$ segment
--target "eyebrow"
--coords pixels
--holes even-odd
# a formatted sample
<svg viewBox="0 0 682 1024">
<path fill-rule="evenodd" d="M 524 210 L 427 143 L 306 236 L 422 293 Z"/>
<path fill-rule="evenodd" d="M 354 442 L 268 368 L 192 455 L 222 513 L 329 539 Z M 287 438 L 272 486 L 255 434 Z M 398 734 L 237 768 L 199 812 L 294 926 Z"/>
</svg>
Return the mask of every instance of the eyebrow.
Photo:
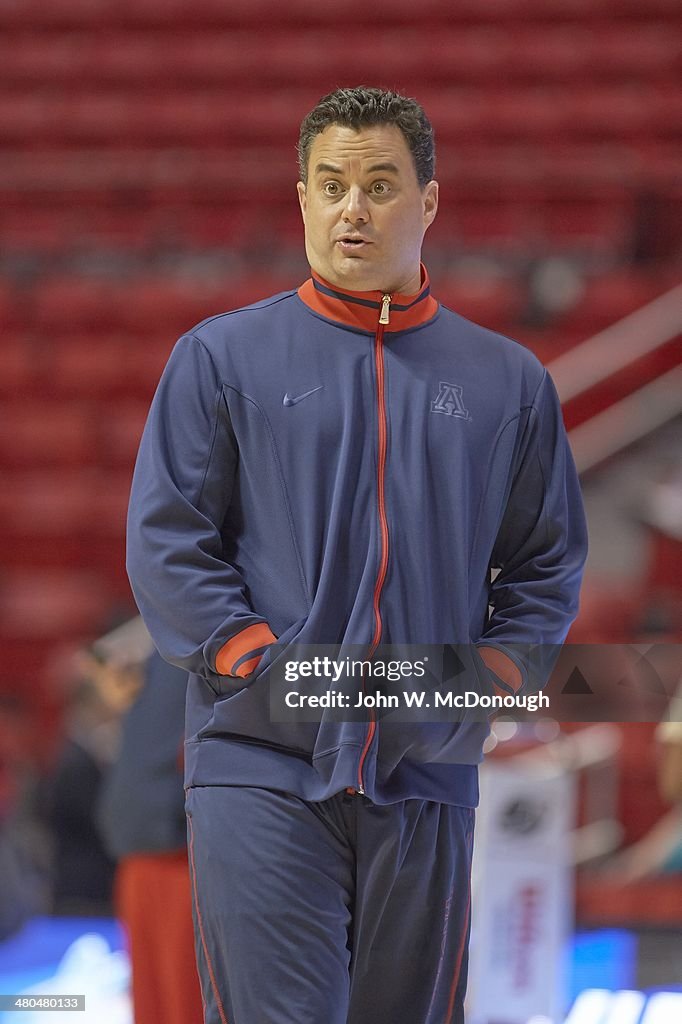
<svg viewBox="0 0 682 1024">
<path fill-rule="evenodd" d="M 374 173 L 380 171 L 385 171 L 396 174 L 400 173 L 398 168 L 393 162 L 382 162 L 373 165 L 367 169 L 367 173 Z M 343 172 L 342 168 L 328 163 L 321 162 L 316 165 L 315 169 L 315 173 L 326 172 L 341 175 Z"/>
<path fill-rule="evenodd" d="M 395 164 L 387 161 L 375 164 L 368 168 L 368 173 L 373 173 L 379 171 L 386 171 L 398 174 L 399 170 Z"/>
</svg>

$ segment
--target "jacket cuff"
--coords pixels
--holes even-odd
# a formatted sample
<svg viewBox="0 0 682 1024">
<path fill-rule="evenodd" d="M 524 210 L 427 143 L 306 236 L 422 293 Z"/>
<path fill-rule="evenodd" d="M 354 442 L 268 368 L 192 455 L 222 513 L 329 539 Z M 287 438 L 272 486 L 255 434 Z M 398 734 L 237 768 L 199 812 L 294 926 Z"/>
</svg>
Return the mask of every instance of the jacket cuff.
<svg viewBox="0 0 682 1024">
<path fill-rule="evenodd" d="M 240 631 L 222 646 L 216 656 L 216 672 L 220 675 L 226 675 L 240 678 L 244 678 L 252 673 L 257 667 L 266 648 L 278 640 L 266 622 L 260 622 L 251 625 Z"/>
<path fill-rule="evenodd" d="M 513 659 L 498 647 L 494 647 L 476 644 L 477 649 L 486 667 L 492 674 L 494 683 L 499 682 L 516 695 L 524 683 L 522 672 Z"/>
</svg>

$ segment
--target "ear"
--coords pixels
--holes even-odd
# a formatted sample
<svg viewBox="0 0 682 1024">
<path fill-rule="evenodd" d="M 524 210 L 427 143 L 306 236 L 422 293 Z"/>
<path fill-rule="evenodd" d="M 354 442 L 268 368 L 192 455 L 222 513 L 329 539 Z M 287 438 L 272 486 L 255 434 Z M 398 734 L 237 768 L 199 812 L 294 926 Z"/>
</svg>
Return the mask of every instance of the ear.
<svg viewBox="0 0 682 1024">
<path fill-rule="evenodd" d="M 424 227 L 426 231 L 435 218 L 438 209 L 439 187 L 437 181 L 433 180 L 426 184 L 422 193 L 424 216 Z"/>
<path fill-rule="evenodd" d="M 305 184 L 301 180 L 296 184 L 299 203 L 304 222 L 305 222 L 305 217 L 307 205 L 306 188 Z"/>
</svg>

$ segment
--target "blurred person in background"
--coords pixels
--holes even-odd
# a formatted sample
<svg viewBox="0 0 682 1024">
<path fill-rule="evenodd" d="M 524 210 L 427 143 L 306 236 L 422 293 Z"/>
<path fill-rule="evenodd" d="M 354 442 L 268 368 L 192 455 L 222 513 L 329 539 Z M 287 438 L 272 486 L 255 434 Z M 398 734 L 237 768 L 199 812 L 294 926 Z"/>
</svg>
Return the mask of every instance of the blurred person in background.
<svg viewBox="0 0 682 1024">
<path fill-rule="evenodd" d="M 112 911 L 112 892 L 114 873 L 114 862 L 105 849 L 96 824 L 96 810 L 104 776 L 116 756 L 120 739 L 120 718 L 140 685 L 139 665 L 121 652 L 116 658 L 107 659 L 95 644 L 91 648 L 80 650 L 74 660 L 74 677 L 65 712 L 63 739 L 51 771 L 44 782 L 42 802 L 46 820 L 52 835 L 52 912 L 64 915 L 110 915 Z"/>
<path fill-rule="evenodd" d="M 182 777 L 183 767 L 184 712 L 188 673 L 165 663 L 155 651 L 145 661 L 142 687 L 124 718 L 119 753 L 108 771 L 99 802 L 98 821 L 108 854 L 116 860 L 115 909 L 127 932 L 132 966 L 132 994 L 135 1020 L 141 1024 L 201 1024 L 204 1015 L 195 958 Z"/>
<path fill-rule="evenodd" d="M 671 702 L 666 718 L 656 729 L 656 775 L 659 792 L 664 802 L 672 806 L 640 840 L 618 854 L 604 865 L 604 871 L 609 874 L 611 882 L 627 884 L 658 875 L 682 873 L 682 681 Z"/>
<path fill-rule="evenodd" d="M 46 911 L 49 899 L 49 860 L 47 854 L 47 837 L 39 819 L 36 802 L 38 774 L 30 754 L 29 734 L 30 718 L 26 710 L 9 697 L 0 699 L 0 941 L 12 935 L 32 916 Z"/>
<path fill-rule="evenodd" d="M 657 731 L 657 738 L 660 745 L 660 751 L 658 773 L 659 787 L 663 797 L 667 802 L 679 804 L 682 811 L 682 681 L 671 704 L 668 720 L 661 723 Z M 682 860 L 679 868 L 682 870 Z"/>
</svg>

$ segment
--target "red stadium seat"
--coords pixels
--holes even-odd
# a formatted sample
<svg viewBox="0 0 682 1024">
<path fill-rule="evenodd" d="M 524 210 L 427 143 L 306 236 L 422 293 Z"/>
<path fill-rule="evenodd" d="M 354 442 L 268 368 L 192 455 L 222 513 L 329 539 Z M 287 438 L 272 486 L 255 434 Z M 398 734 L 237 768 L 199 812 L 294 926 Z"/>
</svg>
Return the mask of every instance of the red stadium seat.
<svg viewBox="0 0 682 1024">
<path fill-rule="evenodd" d="M 31 402 L 24 399 L 20 402 L 5 401 L 0 412 L 0 463 L 22 465 L 77 464 L 92 462 L 96 457 L 96 448 L 93 435 L 96 428 L 97 417 L 93 408 L 89 409 L 81 403 L 48 402 L 35 399 Z"/>
<path fill-rule="evenodd" d="M 30 390 L 36 379 L 36 365 L 31 353 L 32 348 L 30 339 L 20 333 L 8 329 L 4 332 L 2 342 L 0 346 L 0 395 L 21 395 Z"/>
<path fill-rule="evenodd" d="M 0 488 L 0 525 L 7 534 L 21 536 L 79 537 L 84 544 L 91 537 L 123 537 L 131 475 L 130 470 L 116 470 L 112 468 L 82 466 L 77 468 L 65 467 L 61 470 L 54 468 L 40 470 L 33 468 L 11 474 L 11 488 Z M 5 479 L 10 479 L 9 474 L 4 472 Z"/>
<path fill-rule="evenodd" d="M 102 426 L 100 438 L 101 464 L 105 465 L 114 464 L 128 466 L 132 472 L 142 433 L 149 409 L 149 402 L 133 402 L 128 399 L 125 403 L 118 402 L 103 411 Z"/>
<path fill-rule="evenodd" d="M 95 336 L 91 333 L 76 330 L 65 337 L 56 336 L 52 340 L 49 353 L 49 382 L 51 391 L 64 395 L 75 394 L 98 396 L 127 389 L 136 382 L 129 377 L 128 354 L 131 342 L 127 335 L 104 332 Z"/>
<path fill-rule="evenodd" d="M 9 254 L 15 251 L 24 252 L 28 250 L 36 250 L 53 256 L 72 246 L 77 240 L 76 218 L 73 211 L 64 211 L 57 208 L 44 208 L 34 201 L 27 209 L 14 199 L 12 202 L 5 202 L 0 209 L 0 244 L 4 253 Z"/>
<path fill-rule="evenodd" d="M 141 330 L 137 338 L 133 334 L 102 332 L 95 337 L 85 332 L 75 332 L 63 337 L 58 335 L 52 338 L 49 354 L 49 390 L 57 394 L 91 396 L 143 395 L 150 399 L 173 344 L 174 337 L 158 338 L 145 334 Z"/>
<path fill-rule="evenodd" d="M 205 318 L 243 306 L 264 297 L 297 286 L 300 282 L 299 275 L 266 274 L 239 276 L 225 272 L 207 277 L 196 272 L 175 277 L 155 275 L 127 281 L 103 278 L 69 277 L 53 277 L 39 284 L 30 295 L 34 326 L 47 337 L 63 336 L 65 323 L 69 325 L 71 337 L 111 338 L 113 332 L 138 338 L 142 348 L 150 337 L 153 345 L 165 345 L 167 352 L 176 338 Z M 106 375 L 109 357 L 104 353 L 102 370 Z M 157 365 L 157 354 L 152 359 Z"/>
<path fill-rule="evenodd" d="M 42 97 L 33 90 L 9 97 L 0 96 L 0 139 L 6 145 L 23 145 L 39 136 L 43 143 L 120 146 L 151 145 L 172 147 L 205 144 L 207 139 L 229 138 L 240 143 L 268 138 L 285 143 L 297 135 L 299 112 L 308 108 L 316 99 L 315 92 L 285 85 L 279 89 L 252 91 L 236 103 L 230 91 L 218 88 L 194 90 L 153 87 L 143 90 L 96 89 L 84 97 L 80 91 L 70 90 Z M 682 116 L 682 88 L 672 82 L 657 86 L 641 81 L 583 85 L 548 83 L 543 87 L 520 85 L 513 90 L 499 85 L 422 88 L 420 96 L 443 139 L 502 138 L 602 137 L 615 138 L 675 134 Z"/>
<path fill-rule="evenodd" d="M 472 269 L 468 274 L 462 273 L 458 275 L 435 279 L 433 283 L 434 292 L 442 303 L 467 318 L 499 330 L 517 318 L 524 303 L 524 295 L 517 282 L 512 279 L 486 277 Z"/>
<path fill-rule="evenodd" d="M 0 615 L 3 621 L 3 630 L 15 637 L 33 637 L 36 641 L 51 639 L 62 641 L 66 635 L 95 628 L 102 622 L 110 602 L 109 596 L 95 573 L 79 570 L 40 569 L 32 572 L 25 567 L 20 571 L 4 573 L 0 591 Z"/>
<path fill-rule="evenodd" d="M 429 245 L 465 249 L 478 249 L 487 245 L 502 249 L 518 244 L 528 235 L 530 226 L 528 209 L 510 197 L 506 201 L 503 195 L 498 202 L 468 202 L 456 200 L 445 204 L 431 227 L 427 236 Z"/>
<path fill-rule="evenodd" d="M 196 0 L 189 6 L 181 0 L 137 0 L 136 4 L 122 5 L 111 0 L 61 0 L 60 5 L 44 5 L 38 0 L 26 0 L 22 3 L 0 7 L 0 27 L 50 28 L 57 27 L 165 26 L 171 24 L 177 28 L 196 25 L 219 27 L 252 25 L 259 28 L 264 24 L 317 23 L 335 23 L 339 12 L 334 6 L 321 4 L 311 7 L 308 0 L 291 0 L 285 8 L 275 0 L 235 0 L 227 5 L 218 0 Z M 626 15 L 641 16 L 642 8 L 638 0 L 606 0 L 596 8 L 589 0 L 461 0 L 456 6 L 447 0 L 425 0 L 419 10 L 420 18 L 436 25 L 486 21 L 512 23 L 535 18 L 560 22 L 590 18 L 603 19 Z M 374 11 L 361 0 L 348 0 L 343 14 L 350 19 L 362 20 L 380 27 L 386 22 L 383 9 Z M 678 0 L 648 0 L 646 10 L 649 17 L 675 18 L 679 13 Z M 394 23 L 414 21 L 414 4 L 409 0 L 392 0 L 391 17 Z"/>
<path fill-rule="evenodd" d="M 0 327 L 3 331 L 12 327 L 19 326 L 21 319 L 21 313 L 19 306 L 17 290 L 7 281 L 0 278 Z"/>
<path fill-rule="evenodd" d="M 617 201 L 612 204 L 596 201 L 582 201 L 578 195 L 573 202 L 548 202 L 542 211 L 543 236 L 553 249 L 581 248 L 587 250 L 623 251 L 632 241 L 632 219 L 631 212 L 625 203 Z"/>
<path fill-rule="evenodd" d="M 658 271 L 652 274 L 625 269 L 624 270 L 602 275 L 586 282 L 584 294 L 578 307 L 564 319 L 564 328 L 575 322 L 590 323 L 596 330 L 610 325 L 646 304 L 676 285 L 679 281 L 672 272 Z"/>
</svg>

